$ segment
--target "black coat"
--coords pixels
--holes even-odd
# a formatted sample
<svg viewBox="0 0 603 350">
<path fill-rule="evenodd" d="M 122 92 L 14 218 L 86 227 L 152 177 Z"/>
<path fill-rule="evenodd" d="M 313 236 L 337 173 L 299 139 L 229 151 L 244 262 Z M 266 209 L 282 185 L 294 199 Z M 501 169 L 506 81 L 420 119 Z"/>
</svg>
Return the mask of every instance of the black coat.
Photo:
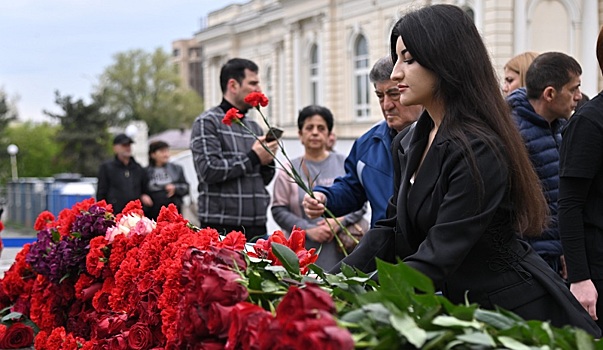
<svg viewBox="0 0 603 350">
<path fill-rule="evenodd" d="M 147 180 L 146 173 L 139 163 L 137 163 L 132 157 L 127 165 L 123 163 L 115 157 L 105 162 L 99 167 L 96 199 L 100 201 L 104 199 L 108 204 L 112 204 L 114 214 L 120 213 L 129 202 L 140 198 L 142 194 L 147 192 L 146 187 Z"/>
<path fill-rule="evenodd" d="M 556 327 L 568 324 L 580 327 L 597 336 L 601 332 L 562 281 L 530 247 L 517 239 L 513 227 L 513 206 L 510 198 L 507 161 L 504 150 L 499 139 L 493 136 L 488 142 L 466 133 L 469 146 L 474 154 L 473 161 L 464 154 L 462 146 L 442 129 L 438 132 L 417 173 L 414 184 L 409 183 L 412 175 L 417 171 L 433 124 L 428 114 L 424 113 L 413 130 L 403 138 L 397 136 L 392 145 L 395 175 L 395 190 L 388 207 L 389 218 L 378 222 L 375 228 L 369 231 L 355 250 L 342 262 L 367 272 L 375 271 L 375 257 L 393 263 L 398 258 L 430 277 L 438 289 L 454 303 L 463 303 L 467 292 L 467 299 L 491 310 L 496 305 L 514 312 L 527 319 L 550 320 Z"/>
</svg>

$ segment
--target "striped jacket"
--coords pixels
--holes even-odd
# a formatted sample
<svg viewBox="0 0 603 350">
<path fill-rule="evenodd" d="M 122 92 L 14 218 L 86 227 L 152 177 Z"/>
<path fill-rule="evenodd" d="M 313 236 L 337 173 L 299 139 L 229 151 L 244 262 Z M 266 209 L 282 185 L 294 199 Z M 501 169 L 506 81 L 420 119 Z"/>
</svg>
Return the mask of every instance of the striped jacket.
<svg viewBox="0 0 603 350">
<path fill-rule="evenodd" d="M 195 168 L 199 182 L 198 213 L 202 227 L 214 224 L 240 226 L 258 226 L 265 225 L 267 221 L 267 209 L 270 202 L 270 197 L 265 187 L 271 180 L 275 173 L 274 163 L 262 167 L 257 156 L 251 149 L 255 139 L 245 128 L 233 122 L 232 126 L 223 125 L 222 120 L 227 110 L 234 107 L 224 99 L 221 104 L 206 111 L 196 118 L 193 124 L 190 144 Z M 263 131 L 259 124 L 245 116 L 241 121 L 258 136 L 263 135 Z"/>
</svg>

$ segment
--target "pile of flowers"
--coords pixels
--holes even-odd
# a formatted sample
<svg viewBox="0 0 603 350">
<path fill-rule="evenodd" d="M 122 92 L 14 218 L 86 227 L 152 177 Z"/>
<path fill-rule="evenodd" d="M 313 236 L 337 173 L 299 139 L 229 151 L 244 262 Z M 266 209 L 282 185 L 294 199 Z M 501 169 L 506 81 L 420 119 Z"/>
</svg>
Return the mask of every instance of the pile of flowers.
<svg viewBox="0 0 603 350">
<path fill-rule="evenodd" d="M 25 245 L 0 283 L 0 308 L 12 318 L 13 325 L 0 329 L 0 348 L 16 348 L 3 345 L 2 339 L 19 339 L 18 348 L 33 345 L 37 349 L 259 349 L 296 348 L 303 344 L 320 348 L 352 349 L 354 343 L 350 332 L 339 326 L 335 317 L 335 305 L 329 293 L 319 285 L 301 283 L 301 276 L 316 259 L 316 253 L 305 249 L 305 232 L 296 229 L 288 240 L 279 230 L 267 240 L 258 241 L 255 252 L 246 242 L 242 232 L 232 232 L 222 238 L 213 228 L 199 229 L 191 225 L 179 214 L 174 206 L 163 208 L 156 222 L 145 217 L 139 201 L 130 202 L 121 214 L 114 215 L 109 204 L 88 199 L 62 211 L 56 219 L 50 212 L 41 213 L 34 226 L 38 233 L 37 242 Z M 289 274 L 284 266 L 295 271 Z"/>
<path fill-rule="evenodd" d="M 436 293 L 430 279 L 402 263 L 392 264 L 377 260 L 379 285 L 373 277 L 342 264 L 342 273 L 335 275 L 327 274 L 315 264 L 317 251 L 305 249 L 305 231 L 294 227 L 288 239 L 280 230 L 250 246 L 241 232 L 232 231 L 223 238 L 215 229 L 194 227 L 179 214 L 173 205 L 162 209 L 156 222 L 145 217 L 139 201 L 130 202 L 121 213 L 114 215 L 109 204 L 88 199 L 62 211 L 57 218 L 48 212 L 41 213 L 36 221 L 37 241 L 24 246 L 0 282 L 0 349 L 34 348 L 39 350 L 82 349 L 254 349 L 481 349 L 603 349 L 603 342 L 596 342 L 583 330 L 567 327 L 558 329 L 545 322 L 526 321 L 505 310 L 489 311 L 472 304 L 456 305 Z"/>
</svg>

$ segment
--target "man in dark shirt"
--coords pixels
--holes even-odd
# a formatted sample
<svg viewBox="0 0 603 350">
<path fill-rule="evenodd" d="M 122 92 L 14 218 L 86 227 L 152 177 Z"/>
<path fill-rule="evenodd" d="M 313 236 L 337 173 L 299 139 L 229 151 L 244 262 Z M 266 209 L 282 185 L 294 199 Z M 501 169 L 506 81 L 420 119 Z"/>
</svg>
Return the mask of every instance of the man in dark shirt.
<svg viewBox="0 0 603 350">
<path fill-rule="evenodd" d="M 121 212 L 128 202 L 139 199 L 147 206 L 152 206 L 152 199 L 146 194 L 146 175 L 141 165 L 137 163 L 132 156 L 131 145 L 134 141 L 128 136 L 124 134 L 118 134 L 113 141 L 113 150 L 115 154 L 114 158 L 103 163 L 99 168 L 96 200 L 104 200 L 113 206 L 113 211 L 116 215 Z"/>
<path fill-rule="evenodd" d="M 562 140 L 561 131 L 581 98 L 580 88 L 582 71 L 578 62 L 573 58 L 565 54 L 557 52 L 548 52 L 540 55 L 533 61 L 526 73 L 526 87 L 515 90 L 506 98 L 512 109 L 512 114 L 524 141 L 534 168 L 539 177 L 549 208 L 549 219 L 548 226 L 539 237 L 527 239 L 533 249 L 556 271 L 565 277 L 565 273 L 562 261 L 563 250 L 559 235 L 557 203 L 559 191 L 559 150 Z"/>
</svg>

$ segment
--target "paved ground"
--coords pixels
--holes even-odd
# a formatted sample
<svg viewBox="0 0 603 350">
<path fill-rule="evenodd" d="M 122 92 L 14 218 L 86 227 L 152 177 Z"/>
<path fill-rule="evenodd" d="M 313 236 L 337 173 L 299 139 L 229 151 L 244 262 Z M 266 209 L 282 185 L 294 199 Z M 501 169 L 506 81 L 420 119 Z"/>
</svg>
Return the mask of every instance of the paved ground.
<svg viewBox="0 0 603 350">
<path fill-rule="evenodd" d="M 36 239 L 36 233 L 33 229 L 27 230 L 17 229 L 6 227 L 5 230 L 0 233 L 4 246 L 4 248 L 0 257 L 0 277 L 4 276 L 4 271 L 8 270 L 13 263 L 17 254 L 25 243 L 33 241 Z"/>
</svg>

